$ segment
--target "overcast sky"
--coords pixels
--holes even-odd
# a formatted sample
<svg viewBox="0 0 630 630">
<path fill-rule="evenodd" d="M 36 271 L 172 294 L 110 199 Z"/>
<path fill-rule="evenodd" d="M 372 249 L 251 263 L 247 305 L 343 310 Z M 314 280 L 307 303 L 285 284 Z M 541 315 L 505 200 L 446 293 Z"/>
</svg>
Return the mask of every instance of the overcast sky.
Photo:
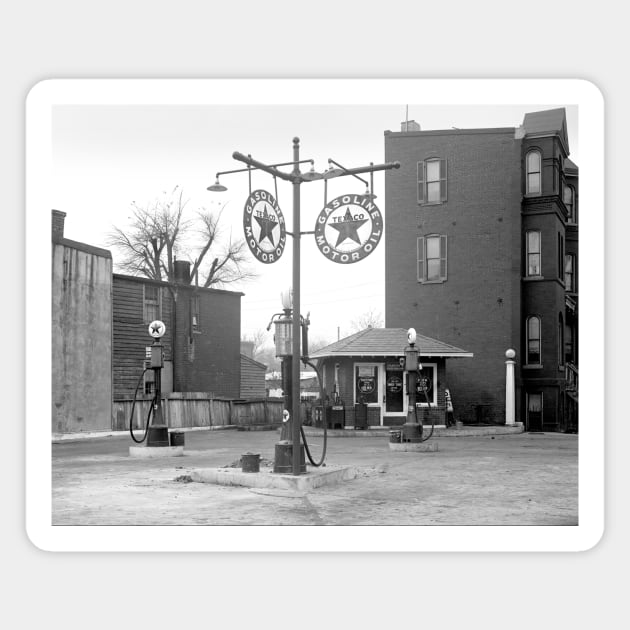
<svg viewBox="0 0 630 630">
<path fill-rule="evenodd" d="M 247 173 L 224 176 L 221 181 L 230 190 L 216 195 L 205 190 L 214 180 L 215 173 L 245 166 L 231 157 L 236 150 L 268 164 L 291 161 L 293 136 L 301 138 L 301 159 L 314 158 L 316 171 L 324 171 L 329 157 L 349 168 L 384 162 L 384 130 L 398 131 L 407 114 L 425 130 L 436 129 L 519 126 L 526 112 L 566 106 L 571 159 L 579 165 L 577 126 L 577 107 L 558 103 L 520 106 L 510 105 L 400 105 L 55 105 L 52 109 L 52 156 L 53 178 L 50 207 L 67 212 L 65 237 L 105 248 L 112 226 L 126 227 L 132 202 L 147 204 L 176 186 L 182 187 L 191 213 L 198 207 L 217 208 L 225 202 L 224 227 L 236 238 L 242 238 L 243 207 L 248 194 Z M 302 236 L 301 294 L 302 314 L 311 313 L 311 337 L 333 341 L 350 333 L 352 322 L 370 309 L 384 314 L 384 239 L 365 260 L 346 266 L 329 261 L 318 251 L 312 234 Z M 258 275 L 256 280 L 225 288 L 242 291 L 242 336 L 249 336 L 266 327 L 272 315 L 280 310 L 280 291 L 291 285 L 291 237 L 278 263 L 266 265 L 251 258 L 251 265 Z M 301 231 L 311 231 L 324 204 L 324 184 L 320 181 L 302 185 Z M 346 193 L 364 193 L 365 187 L 352 177 L 330 180 L 327 200 Z M 292 231 L 292 185 L 278 180 L 278 203 Z M 273 178 L 263 172 L 253 174 L 252 188 L 276 192 Z M 375 202 L 385 214 L 383 173 L 374 174 Z M 272 344 L 272 332 L 267 335 L 267 344 Z"/>
</svg>

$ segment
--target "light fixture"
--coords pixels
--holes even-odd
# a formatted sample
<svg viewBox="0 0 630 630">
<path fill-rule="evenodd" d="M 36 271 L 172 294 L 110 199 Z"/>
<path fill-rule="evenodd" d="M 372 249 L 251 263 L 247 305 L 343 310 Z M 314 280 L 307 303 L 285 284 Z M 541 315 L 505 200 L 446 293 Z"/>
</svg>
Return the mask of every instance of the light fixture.
<svg viewBox="0 0 630 630">
<path fill-rule="evenodd" d="M 293 352 L 292 337 L 292 290 L 288 289 L 281 292 L 281 300 L 284 313 L 278 317 L 272 320 L 275 326 L 274 340 L 276 351 L 276 357 L 291 357 Z"/>
<path fill-rule="evenodd" d="M 227 187 L 226 187 L 221 184 L 220 184 L 218 176 L 216 178 L 215 184 L 207 188 L 208 191 L 217 192 L 222 192 L 227 191 Z"/>
<path fill-rule="evenodd" d="M 292 309 L 292 289 L 288 288 L 287 290 L 281 292 L 281 300 L 282 306 L 285 311 Z"/>
<path fill-rule="evenodd" d="M 314 162 L 311 162 L 311 166 L 310 170 L 303 174 L 301 178 L 305 181 L 312 181 L 324 178 L 324 175 L 315 171 L 314 166 Z"/>
<path fill-rule="evenodd" d="M 330 168 L 324 172 L 323 177 L 324 179 L 328 179 L 338 177 L 343 175 L 346 174 L 344 170 L 340 168 Z"/>
</svg>

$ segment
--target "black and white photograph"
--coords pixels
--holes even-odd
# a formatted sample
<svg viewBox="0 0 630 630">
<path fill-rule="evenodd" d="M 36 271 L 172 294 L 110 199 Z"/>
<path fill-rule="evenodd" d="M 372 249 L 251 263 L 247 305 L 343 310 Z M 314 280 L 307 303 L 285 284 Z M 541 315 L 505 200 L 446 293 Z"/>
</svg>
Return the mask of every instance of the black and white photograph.
<svg viewBox="0 0 630 630">
<path fill-rule="evenodd" d="M 402 3 L 189 2 L 29 0 L 6 6 L 2 50 L 3 290 L 3 542 L 5 627 L 76 630 L 300 627 L 384 630 L 413 628 L 518 630 L 623 626 L 628 525 L 625 330 L 628 310 L 625 191 L 629 95 L 625 27 L 620 3 Z"/>
<path fill-rule="evenodd" d="M 597 226 L 593 139 L 602 131 L 597 88 L 582 81 L 447 82 L 354 80 L 144 81 L 68 80 L 35 85 L 27 105 L 31 199 L 27 224 L 41 246 L 41 266 L 50 264 L 50 401 L 42 394 L 37 441 L 39 483 L 32 490 L 31 537 L 36 544 L 59 550 L 154 548 L 162 530 L 184 532 L 159 543 L 173 550 L 249 549 L 398 550 L 582 550 L 596 543 L 601 530 L 598 490 L 580 475 L 598 461 L 591 436 L 601 421 L 591 416 L 585 428 L 578 404 L 593 405 L 593 390 L 580 391 L 580 357 L 592 353 L 580 332 L 599 318 L 579 296 L 594 269 L 580 264 L 580 241 Z M 207 527 L 226 533 L 221 539 L 206 536 Z M 41 430 L 44 416 L 51 417 L 46 441 Z M 430 536 L 408 536 L 416 528 L 428 528 Z"/>
</svg>

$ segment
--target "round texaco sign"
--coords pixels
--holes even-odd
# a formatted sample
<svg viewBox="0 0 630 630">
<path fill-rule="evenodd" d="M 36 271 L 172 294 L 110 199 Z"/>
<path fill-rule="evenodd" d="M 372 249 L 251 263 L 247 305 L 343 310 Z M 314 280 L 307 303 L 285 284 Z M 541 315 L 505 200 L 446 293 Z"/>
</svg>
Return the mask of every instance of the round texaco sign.
<svg viewBox="0 0 630 630">
<path fill-rule="evenodd" d="M 286 231 L 284 218 L 275 198 L 268 192 L 264 190 L 255 190 L 250 194 L 245 203 L 243 221 L 245 239 L 251 252 L 261 263 L 275 263 L 282 255 L 286 242 Z"/>
<path fill-rule="evenodd" d="M 150 323 L 148 329 L 150 335 L 154 338 L 161 338 L 165 334 L 166 330 L 165 324 L 159 320 L 155 320 Z"/>
<path fill-rule="evenodd" d="M 326 205 L 318 217 L 315 228 L 315 235 L 316 243 L 321 253 L 331 261 L 342 264 L 348 264 L 358 262 L 370 254 L 379 243 L 383 230 L 383 220 L 381 212 L 369 197 L 361 195 L 349 194 L 335 198 Z"/>
</svg>

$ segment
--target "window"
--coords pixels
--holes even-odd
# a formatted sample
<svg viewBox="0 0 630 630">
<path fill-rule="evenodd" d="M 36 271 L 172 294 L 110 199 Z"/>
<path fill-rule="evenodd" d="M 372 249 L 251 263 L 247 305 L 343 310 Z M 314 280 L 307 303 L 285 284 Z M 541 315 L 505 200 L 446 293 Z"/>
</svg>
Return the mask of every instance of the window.
<svg viewBox="0 0 630 630">
<path fill-rule="evenodd" d="M 143 301 L 144 309 L 144 320 L 146 323 L 150 323 L 155 320 L 159 320 L 161 317 L 161 302 L 160 287 L 153 285 L 144 285 L 144 297 Z"/>
<path fill-rule="evenodd" d="M 430 405 L 437 405 L 437 387 L 434 386 L 437 382 L 437 364 L 428 364 L 423 362 L 416 381 L 416 404 L 421 407 L 427 407 L 427 398 Z"/>
<path fill-rule="evenodd" d="M 574 272 L 575 256 L 572 254 L 565 254 L 564 280 L 565 286 L 566 291 L 571 292 L 575 292 L 575 277 Z"/>
<path fill-rule="evenodd" d="M 557 261 L 558 277 L 562 280 L 564 280 L 564 266 L 565 262 L 564 247 L 564 237 L 559 232 L 557 235 Z"/>
<path fill-rule="evenodd" d="M 563 367 L 564 363 L 565 348 L 564 335 L 564 323 L 562 313 L 560 313 L 558 323 L 558 365 Z"/>
<path fill-rule="evenodd" d="M 418 204 L 438 204 L 447 201 L 447 163 L 446 159 L 432 158 L 427 160 L 417 163 L 418 189 Z"/>
<path fill-rule="evenodd" d="M 541 361 L 541 319 L 537 316 L 532 316 L 527 319 L 526 327 L 527 329 L 527 365 L 540 365 Z"/>
<path fill-rule="evenodd" d="M 575 363 L 574 356 L 574 328 L 569 324 L 565 324 L 565 363 Z"/>
<path fill-rule="evenodd" d="M 447 239 L 446 235 L 428 235 L 425 237 L 418 237 L 417 242 L 417 276 L 418 282 L 424 283 L 435 282 L 444 282 L 447 278 Z"/>
<path fill-rule="evenodd" d="M 526 234 L 527 269 L 527 276 L 541 276 L 541 235 L 540 231 L 528 231 Z"/>
<path fill-rule="evenodd" d="M 535 150 L 529 152 L 526 157 L 526 194 L 531 195 L 541 195 L 541 155 L 539 151 Z"/>
<path fill-rule="evenodd" d="M 565 185 L 563 191 L 563 200 L 565 205 L 567 209 L 567 223 L 575 223 L 575 192 L 573 187 Z"/>
<path fill-rule="evenodd" d="M 191 325 L 193 332 L 201 332 L 200 321 L 200 314 L 199 295 L 193 295 L 191 298 Z"/>
</svg>

